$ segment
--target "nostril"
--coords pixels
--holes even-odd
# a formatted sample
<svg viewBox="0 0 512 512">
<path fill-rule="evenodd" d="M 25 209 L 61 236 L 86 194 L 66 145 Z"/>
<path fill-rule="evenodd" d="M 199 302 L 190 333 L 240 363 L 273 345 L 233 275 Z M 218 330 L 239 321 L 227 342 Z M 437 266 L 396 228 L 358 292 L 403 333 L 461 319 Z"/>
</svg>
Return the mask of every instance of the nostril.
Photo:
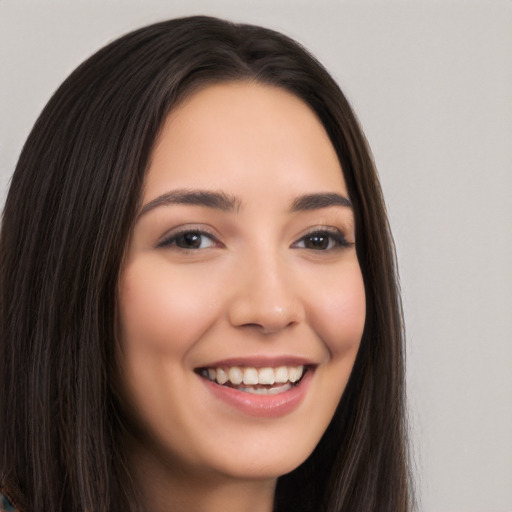
<svg viewBox="0 0 512 512">
<path fill-rule="evenodd" d="M 242 327 L 258 329 L 263 329 L 265 328 L 261 325 L 256 323 L 246 323 L 248 324 L 244 324 Z"/>
<path fill-rule="evenodd" d="M 282 307 L 269 307 L 269 305 L 259 305 L 248 303 L 239 303 L 230 310 L 229 317 L 230 321 L 233 326 L 251 329 L 258 330 L 265 334 L 270 334 L 289 327 L 300 322 L 302 316 L 299 307 L 288 308 Z"/>
<path fill-rule="evenodd" d="M 250 322 L 237 326 L 249 330 L 253 330 L 261 333 L 265 335 L 270 335 L 278 332 L 284 329 L 292 326 L 298 322 L 292 321 L 286 322 L 272 322 L 268 321 L 260 323 Z"/>
</svg>

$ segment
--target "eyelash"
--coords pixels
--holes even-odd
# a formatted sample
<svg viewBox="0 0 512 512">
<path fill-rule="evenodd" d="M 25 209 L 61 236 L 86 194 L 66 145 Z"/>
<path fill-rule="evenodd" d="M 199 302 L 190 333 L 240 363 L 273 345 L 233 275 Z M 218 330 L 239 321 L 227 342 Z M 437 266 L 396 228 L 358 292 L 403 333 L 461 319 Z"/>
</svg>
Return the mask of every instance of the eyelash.
<svg viewBox="0 0 512 512">
<path fill-rule="evenodd" d="M 337 229 L 329 228 L 323 228 L 311 231 L 292 244 L 290 248 L 297 249 L 306 249 L 314 251 L 325 252 L 353 246 L 353 243 L 348 242 L 342 232 Z M 189 250 L 193 251 L 205 249 L 217 245 L 222 245 L 214 235 L 208 231 L 197 229 L 184 229 L 171 235 L 160 242 L 157 246 L 157 248 L 175 247 L 182 250 Z M 179 242 L 185 240 L 186 236 L 195 237 L 194 241 L 199 240 L 199 247 L 184 247 L 179 245 Z M 322 243 L 327 239 L 327 246 L 318 248 L 312 247 L 307 247 L 304 243 L 304 248 L 299 245 L 306 240 L 310 240 L 316 239 L 316 243 Z M 211 243 L 208 247 L 201 247 L 203 238 L 209 239 Z"/>
<path fill-rule="evenodd" d="M 197 247 L 182 247 L 177 243 L 181 238 L 182 240 L 187 236 L 194 236 L 198 237 L 201 242 L 203 238 L 208 238 L 212 243 L 212 245 L 222 245 L 215 236 L 211 233 L 207 231 L 199 229 L 184 229 L 172 234 L 168 237 L 161 241 L 157 246 L 157 248 L 171 247 L 174 246 L 182 250 L 200 250 L 205 248 Z"/>
<path fill-rule="evenodd" d="M 348 242 L 344 235 L 340 230 L 333 228 L 323 228 L 321 229 L 316 229 L 307 233 L 296 242 L 292 243 L 292 248 L 302 248 L 310 250 L 324 252 L 351 247 L 353 243 Z M 328 243 L 327 247 L 321 248 L 316 248 L 304 246 L 305 247 L 299 247 L 299 243 L 303 242 L 308 239 L 311 241 L 313 239 L 321 239 L 323 240 L 327 239 Z"/>
</svg>

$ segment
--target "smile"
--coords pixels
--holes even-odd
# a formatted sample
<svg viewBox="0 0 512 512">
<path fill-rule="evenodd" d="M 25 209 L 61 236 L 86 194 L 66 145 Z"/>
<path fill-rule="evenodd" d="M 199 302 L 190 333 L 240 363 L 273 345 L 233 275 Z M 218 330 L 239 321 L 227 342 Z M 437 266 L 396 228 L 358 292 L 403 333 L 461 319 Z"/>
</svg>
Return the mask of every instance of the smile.
<svg viewBox="0 0 512 512">
<path fill-rule="evenodd" d="M 299 383 L 309 368 L 303 365 L 289 366 L 283 366 L 275 367 L 275 368 L 267 366 L 262 368 L 233 366 L 232 367 L 202 368 L 198 370 L 200 376 L 213 382 L 220 385 L 236 389 L 239 391 L 261 395 L 274 395 L 286 392 Z"/>
<path fill-rule="evenodd" d="M 290 414 L 298 408 L 304 399 L 309 389 L 318 365 L 309 363 L 282 364 L 271 366 L 268 361 L 263 363 L 260 368 L 255 360 L 252 366 L 227 361 L 210 366 L 197 368 L 195 372 L 200 378 L 213 397 L 228 405 L 230 409 L 235 409 L 249 416 L 276 418 Z"/>
</svg>

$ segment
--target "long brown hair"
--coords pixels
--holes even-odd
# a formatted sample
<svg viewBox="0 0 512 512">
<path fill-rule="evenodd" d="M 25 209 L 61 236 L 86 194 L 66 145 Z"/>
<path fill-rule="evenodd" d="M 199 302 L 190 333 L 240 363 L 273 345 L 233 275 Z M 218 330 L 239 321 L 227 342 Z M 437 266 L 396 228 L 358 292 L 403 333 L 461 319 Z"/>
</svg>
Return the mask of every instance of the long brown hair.
<svg viewBox="0 0 512 512">
<path fill-rule="evenodd" d="M 325 69 L 305 50 L 285 36 L 266 29 L 199 16 L 162 22 L 133 32 L 106 46 L 77 68 L 52 97 L 36 123 L 21 153 L 5 206 L 0 242 L 0 390 L 0 476 L 22 488 L 27 511 L 95 511 L 142 510 L 135 485 L 129 478 L 124 455 L 118 440 L 122 425 L 112 387 L 115 357 L 116 292 L 120 266 L 138 205 L 152 147 L 167 113 L 196 89 L 221 81 L 250 80 L 287 89 L 307 103 L 320 118 L 338 155 L 355 212 L 357 251 L 366 289 L 367 317 L 363 337 L 351 377 L 331 423 L 312 455 L 296 470 L 278 480 L 274 510 L 346 512 L 410 511 L 410 483 L 408 473 L 404 397 L 403 327 L 393 245 L 378 179 L 366 140 L 344 95 Z"/>
</svg>

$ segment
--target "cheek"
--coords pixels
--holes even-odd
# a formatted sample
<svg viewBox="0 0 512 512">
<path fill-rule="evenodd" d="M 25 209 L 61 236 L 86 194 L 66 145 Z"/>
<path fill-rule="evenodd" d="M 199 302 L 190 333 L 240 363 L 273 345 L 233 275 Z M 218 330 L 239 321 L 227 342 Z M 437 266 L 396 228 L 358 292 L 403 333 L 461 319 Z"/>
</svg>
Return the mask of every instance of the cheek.
<svg viewBox="0 0 512 512">
<path fill-rule="evenodd" d="M 147 261 L 142 257 L 126 266 L 120 283 L 119 292 L 121 334 L 124 347 L 132 345 L 142 346 L 146 349 L 164 353 L 177 353 L 184 354 L 208 327 L 215 305 L 215 295 L 210 288 L 214 285 L 200 273 L 170 272 L 169 265 L 155 261 L 148 257 Z"/>
<path fill-rule="evenodd" d="M 331 358 L 335 359 L 343 356 L 350 352 L 357 352 L 365 325 L 366 309 L 366 301 L 364 285 L 362 275 L 358 264 L 354 263 L 345 267 L 342 272 L 337 273 L 334 279 L 326 280 L 324 286 L 313 289 L 310 295 L 310 302 L 311 322 L 316 332 L 320 335 L 328 350 Z"/>
</svg>

